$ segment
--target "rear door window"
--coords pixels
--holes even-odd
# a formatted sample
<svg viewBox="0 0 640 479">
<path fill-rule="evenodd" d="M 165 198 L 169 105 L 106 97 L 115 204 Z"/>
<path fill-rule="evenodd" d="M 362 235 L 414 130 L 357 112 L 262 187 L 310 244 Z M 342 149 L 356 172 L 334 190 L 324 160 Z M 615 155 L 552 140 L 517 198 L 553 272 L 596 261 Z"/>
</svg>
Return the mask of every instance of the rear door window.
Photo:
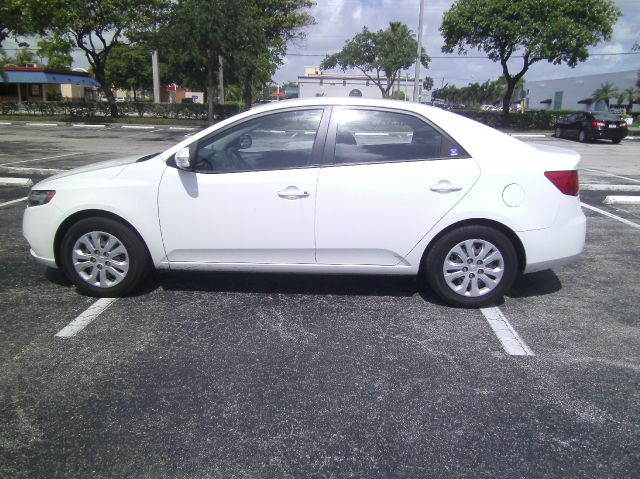
<svg viewBox="0 0 640 479">
<path fill-rule="evenodd" d="M 470 156 L 457 143 L 440 130 L 413 115 L 388 111 L 347 108 L 335 108 L 332 118 L 333 128 L 335 128 L 335 146 L 333 158 L 329 159 L 329 164 L 353 164 L 429 160 L 466 157 Z"/>
</svg>

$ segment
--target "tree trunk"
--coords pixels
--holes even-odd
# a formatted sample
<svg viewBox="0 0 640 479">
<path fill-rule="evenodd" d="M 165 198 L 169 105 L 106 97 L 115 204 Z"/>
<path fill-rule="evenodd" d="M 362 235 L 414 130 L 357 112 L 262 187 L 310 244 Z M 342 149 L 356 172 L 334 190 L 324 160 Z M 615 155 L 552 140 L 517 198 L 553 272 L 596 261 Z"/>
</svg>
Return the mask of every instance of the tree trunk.
<svg viewBox="0 0 640 479">
<path fill-rule="evenodd" d="M 254 73 L 254 68 L 246 70 L 243 80 L 243 86 L 244 92 L 243 90 L 244 111 L 248 111 L 251 107 L 252 101 L 252 81 Z"/>
<path fill-rule="evenodd" d="M 505 94 L 503 98 L 502 113 L 504 119 L 509 115 L 511 100 L 518 80 L 513 77 L 507 78 L 507 89 Z"/>
<path fill-rule="evenodd" d="M 101 86 L 101 89 L 108 101 L 110 109 L 110 116 L 114 118 L 118 116 L 118 111 L 116 103 L 112 92 L 106 81 L 106 77 L 103 63 L 96 62 L 94 72 L 96 79 Z"/>
<path fill-rule="evenodd" d="M 208 115 L 208 121 L 210 125 L 213 124 L 214 120 L 213 106 L 214 100 L 214 70 L 215 66 L 214 63 L 213 58 L 210 58 L 208 63 L 207 70 L 207 93 Z"/>
</svg>

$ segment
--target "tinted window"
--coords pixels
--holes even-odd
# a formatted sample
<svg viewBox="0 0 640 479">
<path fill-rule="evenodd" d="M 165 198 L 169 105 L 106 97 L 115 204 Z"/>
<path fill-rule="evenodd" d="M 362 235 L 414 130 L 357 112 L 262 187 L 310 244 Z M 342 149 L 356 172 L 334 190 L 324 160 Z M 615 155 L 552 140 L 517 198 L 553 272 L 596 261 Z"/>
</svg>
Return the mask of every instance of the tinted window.
<svg viewBox="0 0 640 479">
<path fill-rule="evenodd" d="M 604 121 L 623 121 L 623 119 L 620 115 L 609 113 L 595 113 L 592 115 L 595 120 Z"/>
<path fill-rule="evenodd" d="M 312 163 L 312 150 L 322 115 L 322 109 L 302 110 L 272 114 L 244 122 L 237 126 L 199 142 L 196 153 L 197 157 L 195 171 L 208 173 L 282 169 L 307 167 Z"/>
<path fill-rule="evenodd" d="M 341 108 L 333 110 L 337 120 L 336 141 L 334 159 L 334 164 L 422 160 L 468 156 L 461 148 L 445 135 L 423 121 L 411 115 L 390 112 Z"/>
</svg>

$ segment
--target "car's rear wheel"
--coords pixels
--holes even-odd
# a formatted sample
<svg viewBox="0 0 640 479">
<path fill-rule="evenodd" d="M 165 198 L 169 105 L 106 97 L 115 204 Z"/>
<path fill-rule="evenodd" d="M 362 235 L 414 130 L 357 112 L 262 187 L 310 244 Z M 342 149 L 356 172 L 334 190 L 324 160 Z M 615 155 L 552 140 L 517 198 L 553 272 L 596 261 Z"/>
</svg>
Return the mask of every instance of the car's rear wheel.
<svg viewBox="0 0 640 479">
<path fill-rule="evenodd" d="M 125 295 L 140 285 L 149 269 L 149 256 L 145 245 L 138 235 L 127 226 L 117 221 L 107 218 L 85 218 L 72 225 L 65 234 L 61 243 L 60 256 L 61 267 L 70 280 L 75 284 L 79 291 L 90 296 L 109 297 L 116 297 Z"/>
<path fill-rule="evenodd" d="M 469 225 L 450 231 L 437 240 L 427 255 L 425 266 L 426 278 L 429 285 L 440 298 L 451 305 L 466 307 L 478 307 L 495 302 L 510 288 L 517 274 L 518 264 L 516 251 L 508 237 L 501 232 L 491 227 L 479 225 Z"/>
<path fill-rule="evenodd" d="M 579 132 L 578 139 L 580 142 L 587 142 L 587 136 L 585 130 L 581 129 Z"/>
<path fill-rule="evenodd" d="M 618 139 L 612 139 L 613 144 L 618 144 L 620 143 L 622 139 L 620 138 L 616 138 Z"/>
</svg>

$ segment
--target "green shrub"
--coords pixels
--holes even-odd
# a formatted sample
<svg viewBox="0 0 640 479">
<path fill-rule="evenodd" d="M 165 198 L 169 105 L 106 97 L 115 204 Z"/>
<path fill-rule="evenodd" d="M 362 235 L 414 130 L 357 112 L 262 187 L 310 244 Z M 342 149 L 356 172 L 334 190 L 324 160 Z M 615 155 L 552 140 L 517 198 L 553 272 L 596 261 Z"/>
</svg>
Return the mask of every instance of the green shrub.
<svg viewBox="0 0 640 479">
<path fill-rule="evenodd" d="M 6 101 L 0 103 L 0 112 L 5 115 L 17 114 L 21 111 L 31 115 L 51 116 L 62 115 L 83 120 L 109 116 L 111 112 L 109 102 L 80 102 L 60 101 L 38 102 L 22 102 L 18 108 L 18 103 Z M 208 115 L 208 105 L 190 103 L 176 104 L 159 104 L 144 102 L 115 102 L 119 117 L 134 116 L 156 118 L 206 120 Z M 241 108 L 239 103 L 228 103 L 224 105 L 214 104 L 214 118 L 220 120 L 237 114 Z"/>
</svg>

